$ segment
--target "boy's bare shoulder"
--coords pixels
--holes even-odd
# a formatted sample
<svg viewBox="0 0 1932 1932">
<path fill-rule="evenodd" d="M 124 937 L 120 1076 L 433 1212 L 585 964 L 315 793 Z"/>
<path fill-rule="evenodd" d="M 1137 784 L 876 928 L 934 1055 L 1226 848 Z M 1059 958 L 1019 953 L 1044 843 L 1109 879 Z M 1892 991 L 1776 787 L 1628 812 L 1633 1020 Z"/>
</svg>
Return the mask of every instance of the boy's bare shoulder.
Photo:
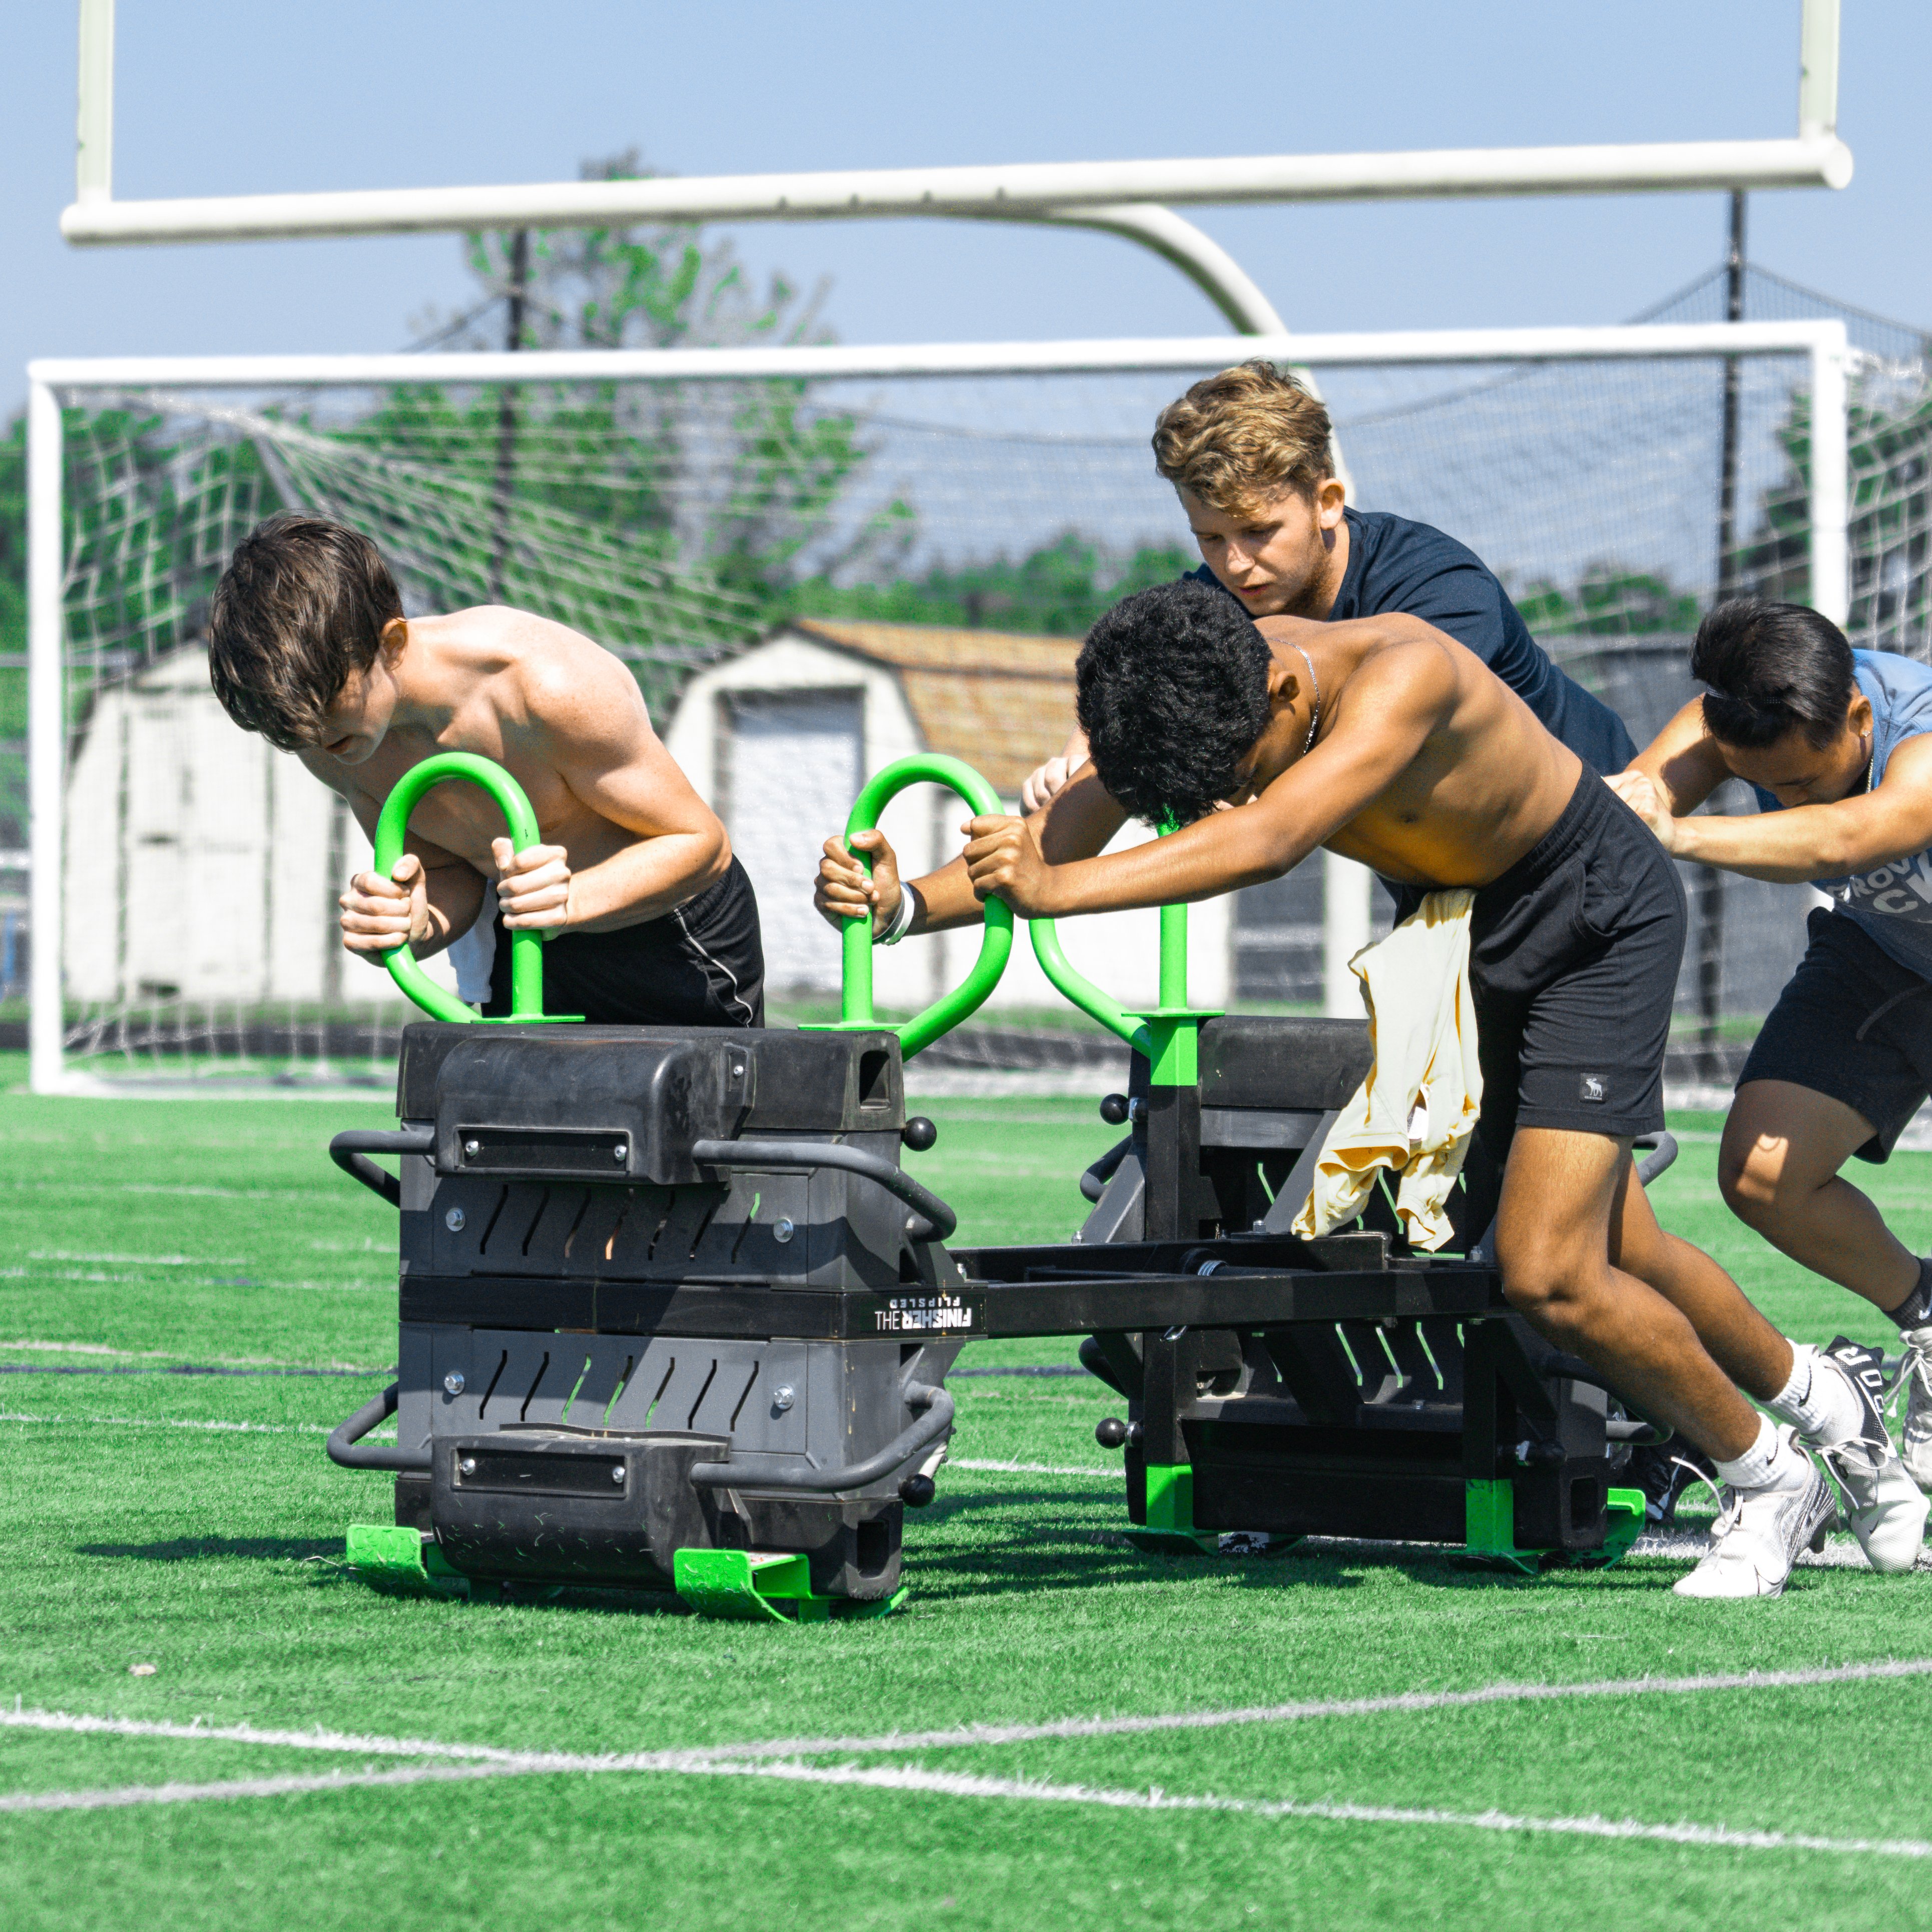
<svg viewBox="0 0 1932 1932">
<path fill-rule="evenodd" d="M 482 605 L 447 613 L 429 621 L 437 648 L 466 662 L 470 679 L 496 685 L 496 708 L 507 715 L 523 714 L 533 722 L 590 708 L 608 711 L 615 701 L 622 710 L 642 711 L 641 694 L 628 668 L 608 650 L 585 634 L 554 620 L 510 606 Z"/>
<path fill-rule="evenodd" d="M 1457 656 L 1468 656 L 1454 640 L 1418 620 L 1412 628 L 1406 625 L 1369 644 L 1350 668 L 1340 701 L 1408 710 L 1438 710 L 1454 703 L 1462 682 L 1462 670 Z"/>
<path fill-rule="evenodd" d="M 478 638 L 493 637 L 502 655 L 500 680 L 509 687 L 502 709 L 518 711 L 529 725 L 556 733 L 580 745 L 590 740 L 614 745 L 628 741 L 650 725 L 641 692 L 630 669 L 612 652 L 584 634 L 554 620 L 508 607 L 492 606 L 462 614 L 476 618 Z"/>
</svg>

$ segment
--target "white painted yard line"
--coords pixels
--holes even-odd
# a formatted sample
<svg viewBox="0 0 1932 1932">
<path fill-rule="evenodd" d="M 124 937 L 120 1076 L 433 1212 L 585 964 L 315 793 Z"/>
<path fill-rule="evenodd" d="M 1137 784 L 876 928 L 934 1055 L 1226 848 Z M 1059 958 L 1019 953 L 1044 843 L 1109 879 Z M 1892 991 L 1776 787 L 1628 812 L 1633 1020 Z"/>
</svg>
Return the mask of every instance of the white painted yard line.
<svg viewBox="0 0 1932 1932">
<path fill-rule="evenodd" d="M 0 1352 L 16 1351 L 70 1354 L 133 1360 L 154 1360 L 175 1364 L 182 1359 L 183 1351 L 136 1350 L 120 1348 L 109 1345 L 37 1340 L 0 1340 Z M 394 1364 L 379 1367 L 334 1362 L 318 1364 L 262 1358 L 228 1358 L 212 1354 L 204 1358 L 212 1365 L 220 1367 L 326 1370 L 349 1374 L 382 1375 L 395 1373 Z"/>
<path fill-rule="evenodd" d="M 212 1267 L 238 1267 L 248 1264 L 246 1258 L 202 1256 L 176 1254 L 161 1256 L 130 1253 L 56 1251 L 31 1251 L 26 1258 L 30 1262 L 80 1262 L 120 1265 L 136 1265 L 175 1268 L 204 1265 Z"/>
<path fill-rule="evenodd" d="M 556 1754 L 490 1746 L 340 1732 L 318 1726 L 308 1729 L 265 1728 L 244 1723 L 230 1725 L 130 1718 L 24 1708 L 17 1703 L 11 1711 L 0 1706 L 0 1728 L 88 1736 L 104 1736 L 223 1742 L 371 1756 L 443 1759 L 527 1766 L 540 1764 L 578 1768 L 610 1760 L 572 1754 L 564 1759 Z"/>
<path fill-rule="evenodd" d="M 1010 1461 L 961 1458 L 948 1456 L 944 1466 L 946 1468 L 1011 1474 L 1109 1478 L 1117 1484 L 1120 1479 L 1121 1470 L 1095 1466 L 1047 1466 Z"/>
<path fill-rule="evenodd" d="M 1348 1801 L 1244 1798 L 1061 1784 L 933 1771 L 917 1766 L 818 1766 L 788 1760 L 758 1764 L 728 1764 L 683 1754 L 668 1754 L 656 1761 L 611 1761 L 575 1768 L 596 1773 L 747 1777 L 812 1786 L 859 1788 L 972 1799 L 1070 1804 L 1130 1811 L 1230 1814 L 1268 1820 L 1295 1820 L 1572 1837 L 1756 1851 L 1800 1851 L 1844 1856 L 1932 1857 L 1932 1841 L 1905 1839 L 1844 1839 L 1679 1821 L 1665 1824 L 1592 1816 L 1566 1817 L 1364 1804 Z M 318 1794 L 344 1790 L 537 1774 L 554 1767 L 533 1763 L 418 1764 L 385 1771 L 0 1795 L 0 1813 L 72 1811 Z"/>
<path fill-rule="evenodd" d="M 122 1718 L 34 1708 L 0 1707 L 0 1729 L 232 1743 L 358 1756 L 472 1762 L 536 1772 L 587 1772 L 685 1768 L 832 1755 L 865 1755 L 1217 1729 L 1226 1726 L 1484 1707 L 1494 1705 L 1739 1691 L 1756 1692 L 1932 1678 L 1932 1658 L 1816 1666 L 1800 1670 L 1591 1680 L 1569 1684 L 1503 1682 L 1461 1690 L 1413 1691 L 1354 1699 L 1311 1700 L 1215 1710 L 1098 1718 L 1074 1718 L 1024 1725 L 974 1725 L 871 1736 L 800 1737 L 642 1753 L 596 1754 L 523 1749 L 344 1732 L 318 1726 L 298 1730 Z"/>
<path fill-rule="evenodd" d="M 803 1738 L 710 1748 L 703 1754 L 717 1760 L 879 1753 L 1218 1729 L 1232 1726 L 1292 1723 L 1318 1719 L 1458 1709 L 1515 1702 L 1555 1702 L 1612 1697 L 1685 1695 L 1725 1691 L 1762 1691 L 1853 1683 L 1932 1678 L 1932 1658 L 1769 1672 L 1715 1673 L 1672 1678 L 1612 1679 L 1550 1684 L 1504 1682 L 1462 1690 L 1414 1691 L 1354 1699 L 1312 1700 L 1202 1712 L 1064 1719 L 1024 1725 L 976 1725 L 872 1737 Z"/>
<path fill-rule="evenodd" d="M 448 1764 L 413 1766 L 391 1771 L 300 1774 L 198 1784 L 180 1783 L 74 1790 L 0 1794 L 0 1814 L 100 1810 L 139 1806 L 268 1798 L 357 1788 L 460 1780 L 506 1774 L 499 1766 Z"/>
<path fill-rule="evenodd" d="M 277 1425 L 198 1418 L 135 1418 L 125 1417 L 68 1414 L 39 1414 L 0 1412 L 0 1423 L 62 1426 L 70 1425 L 135 1428 L 170 1428 L 202 1432 L 254 1433 L 330 1433 L 330 1425 Z"/>
<path fill-rule="evenodd" d="M 1674 1528 L 1664 1532 L 1646 1532 L 1633 1544 L 1630 1554 L 1694 1562 L 1701 1558 L 1708 1547 L 1708 1533 Z M 1802 1551 L 1796 1560 L 1798 1566 L 1869 1570 L 1868 1562 L 1851 1534 L 1834 1532 L 1822 1552 Z M 1921 1549 L 1914 1567 L 1919 1570 L 1932 1570 L 1932 1545 Z"/>
<path fill-rule="evenodd" d="M 933 1772 L 915 1766 L 821 1766 L 784 1761 L 745 1768 L 752 1775 L 800 1783 L 915 1792 L 961 1797 L 1076 1804 L 1132 1810 L 1232 1813 L 1264 1818 L 1299 1819 L 1648 1841 L 1758 1851 L 1799 1850 L 1850 1856 L 1932 1857 L 1932 1840 L 1842 1839 L 1682 1822 L 1669 1824 L 1591 1816 L 1549 1817 L 1498 1812 L 1467 1813 L 1429 1808 L 1365 1805 L 1348 1802 L 1252 1799 L 1055 1784 Z M 725 1766 L 704 1766 L 705 1774 L 719 1775 Z"/>
</svg>

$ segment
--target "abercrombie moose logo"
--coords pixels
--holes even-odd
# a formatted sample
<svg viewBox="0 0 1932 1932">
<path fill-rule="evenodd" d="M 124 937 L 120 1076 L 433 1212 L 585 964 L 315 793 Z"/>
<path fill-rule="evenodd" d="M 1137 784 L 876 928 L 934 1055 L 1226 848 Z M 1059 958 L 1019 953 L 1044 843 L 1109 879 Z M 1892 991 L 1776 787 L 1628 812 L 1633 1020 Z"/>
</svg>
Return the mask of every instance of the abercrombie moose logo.
<svg viewBox="0 0 1932 1932">
<path fill-rule="evenodd" d="M 1602 1102 L 1607 1100 L 1607 1082 L 1606 1077 L 1598 1074 L 1586 1073 L 1580 1078 L 1579 1094 L 1580 1100 L 1589 1102 Z"/>
</svg>

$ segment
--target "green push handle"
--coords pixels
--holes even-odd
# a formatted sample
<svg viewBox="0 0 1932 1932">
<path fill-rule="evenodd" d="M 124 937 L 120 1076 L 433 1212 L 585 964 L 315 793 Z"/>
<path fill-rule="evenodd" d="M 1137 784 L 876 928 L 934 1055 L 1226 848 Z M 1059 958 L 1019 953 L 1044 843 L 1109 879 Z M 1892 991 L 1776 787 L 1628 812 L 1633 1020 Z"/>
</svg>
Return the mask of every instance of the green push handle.
<svg viewBox="0 0 1932 1932">
<path fill-rule="evenodd" d="M 992 898 L 984 904 L 984 932 L 980 952 L 970 972 L 960 985 L 906 1023 L 881 1029 L 897 1033 L 906 1060 L 976 1011 L 996 986 L 1011 953 L 1013 914 L 1004 902 Z M 916 783 L 933 782 L 952 790 L 976 815 L 999 815 L 1004 808 L 992 785 L 978 772 L 959 759 L 936 754 L 918 754 L 896 760 L 878 772 L 862 790 L 848 816 L 844 836 L 874 830 L 884 806 L 897 793 Z M 861 917 L 847 921 L 843 934 L 842 1026 L 847 1028 L 873 1027 L 872 934 L 869 920 Z M 855 854 L 869 874 L 872 860 L 862 852 Z"/>
<path fill-rule="evenodd" d="M 408 770 L 389 794 L 380 813 L 374 843 L 374 868 L 386 879 L 403 855 L 409 818 L 419 800 L 436 785 L 455 778 L 473 782 L 489 793 L 503 812 L 513 848 L 519 851 L 542 842 L 536 814 L 521 788 L 508 772 L 493 760 L 471 754 L 453 752 L 439 754 Z M 470 1023 L 478 1017 L 470 1007 L 434 984 L 404 944 L 382 956 L 397 986 L 417 1005 L 438 1021 Z M 512 1021 L 527 1022 L 543 1019 L 542 933 L 537 929 L 518 929 L 512 932 Z"/>
<path fill-rule="evenodd" d="M 1069 962 L 1058 935 L 1055 922 L 1049 919 L 1036 919 L 1030 922 L 1034 952 L 1048 979 L 1072 1004 L 1150 1060 L 1154 1057 L 1150 1030 L 1144 1020 L 1125 1011 L 1111 996 L 1078 972 Z"/>
<path fill-rule="evenodd" d="M 1152 1061 L 1158 1052 L 1156 1035 L 1143 1015 L 1126 1013 L 1111 997 L 1078 973 L 1067 961 L 1052 920 L 1034 920 L 1031 927 L 1035 953 L 1048 980 L 1072 1003 Z M 1186 1012 L 1187 921 L 1184 904 L 1161 907 L 1159 1018 L 1172 1018 Z M 1171 818 L 1158 828 L 1162 836 L 1177 828 Z"/>
</svg>

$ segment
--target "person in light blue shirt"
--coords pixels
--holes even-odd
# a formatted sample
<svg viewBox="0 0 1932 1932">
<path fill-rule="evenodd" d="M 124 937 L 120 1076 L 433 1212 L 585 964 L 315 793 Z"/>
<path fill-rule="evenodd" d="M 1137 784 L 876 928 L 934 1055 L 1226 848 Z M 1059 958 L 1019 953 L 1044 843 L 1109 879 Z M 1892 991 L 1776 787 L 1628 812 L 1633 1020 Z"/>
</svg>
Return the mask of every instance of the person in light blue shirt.
<svg viewBox="0 0 1932 1932">
<path fill-rule="evenodd" d="M 1932 1259 L 1915 1256 L 1888 1228 L 1873 1202 L 1840 1172 L 1850 1157 L 1882 1163 L 1932 1090 L 1932 668 L 1894 653 L 1853 650 L 1835 624 L 1804 606 L 1741 599 L 1717 607 L 1700 627 L 1690 667 L 1709 694 L 1688 704 L 1612 785 L 1676 856 L 1762 880 L 1814 885 L 1828 901 L 1809 915 L 1808 951 L 1759 1035 L 1742 1070 L 1722 1141 L 1719 1184 L 1731 1209 L 1785 1254 L 1885 1310 L 1902 1332 L 1910 1388 L 1904 1448 L 1904 1465 L 1922 1488 L 1932 1489 Z M 1752 784 L 1761 808 L 1757 816 L 1686 816 L 1732 775 Z"/>
</svg>

